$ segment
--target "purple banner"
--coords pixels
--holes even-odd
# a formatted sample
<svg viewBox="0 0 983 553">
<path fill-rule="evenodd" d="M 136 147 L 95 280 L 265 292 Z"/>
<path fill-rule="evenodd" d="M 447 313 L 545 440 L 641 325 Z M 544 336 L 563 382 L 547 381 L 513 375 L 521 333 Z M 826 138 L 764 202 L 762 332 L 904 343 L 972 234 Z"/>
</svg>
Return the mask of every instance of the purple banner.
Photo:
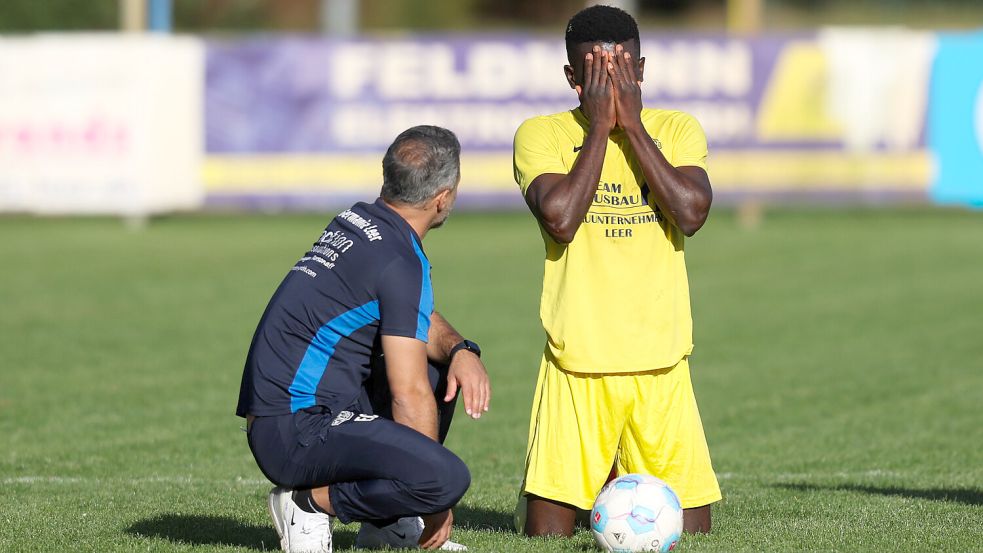
<svg viewBox="0 0 983 553">
<path fill-rule="evenodd" d="M 208 153 L 326 153 L 382 151 L 399 131 L 415 124 L 439 124 L 455 131 L 468 151 L 509 151 L 515 128 L 527 117 L 575 108 L 577 97 L 567 84 L 562 69 L 567 62 L 563 40 L 505 36 L 333 40 L 316 38 L 253 39 L 240 42 L 211 42 L 208 46 L 206 97 L 206 142 Z M 771 36 L 751 40 L 718 36 L 643 36 L 642 55 L 646 58 L 643 91 L 646 106 L 686 110 L 703 123 L 713 149 L 838 147 L 842 139 L 809 118 L 822 100 L 822 60 L 814 36 Z"/>
</svg>

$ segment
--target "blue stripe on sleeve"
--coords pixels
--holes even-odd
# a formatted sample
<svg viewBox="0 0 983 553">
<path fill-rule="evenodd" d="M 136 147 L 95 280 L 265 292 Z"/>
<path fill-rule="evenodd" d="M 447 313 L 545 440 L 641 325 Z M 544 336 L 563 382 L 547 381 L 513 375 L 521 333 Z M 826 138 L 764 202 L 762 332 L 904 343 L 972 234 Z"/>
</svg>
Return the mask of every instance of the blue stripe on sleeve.
<svg viewBox="0 0 983 553">
<path fill-rule="evenodd" d="M 379 301 L 375 300 L 341 314 L 321 326 L 311 341 L 289 388 L 291 399 L 291 412 L 316 405 L 316 390 L 333 355 L 338 342 L 344 337 L 350 336 L 353 332 L 380 318 Z"/>
<path fill-rule="evenodd" d="M 430 325 L 430 318 L 433 311 L 434 305 L 432 285 L 430 272 L 431 270 L 430 263 L 419 246 L 415 237 L 410 236 L 415 252 L 421 263 L 423 273 L 418 316 L 418 320 L 416 338 L 424 342 L 428 342 L 428 337 Z"/>
</svg>

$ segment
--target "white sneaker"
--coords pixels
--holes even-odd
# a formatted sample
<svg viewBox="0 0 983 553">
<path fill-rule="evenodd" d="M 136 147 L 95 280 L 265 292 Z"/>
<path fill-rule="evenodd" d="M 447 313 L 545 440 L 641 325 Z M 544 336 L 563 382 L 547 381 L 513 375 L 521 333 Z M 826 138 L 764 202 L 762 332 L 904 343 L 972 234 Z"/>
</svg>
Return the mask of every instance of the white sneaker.
<svg viewBox="0 0 983 553">
<path fill-rule="evenodd" d="M 355 547 L 365 549 L 398 548 L 419 548 L 419 540 L 425 527 L 421 517 L 405 517 L 392 524 L 383 527 L 379 527 L 367 522 L 363 522 L 355 541 Z M 467 546 L 448 540 L 439 549 L 445 551 L 468 551 Z"/>
<path fill-rule="evenodd" d="M 467 551 L 468 547 L 462 544 L 448 540 L 438 550 L 449 551 Z"/>
<path fill-rule="evenodd" d="M 270 491 L 268 503 L 271 516 L 278 534 L 281 539 L 280 544 L 283 551 L 287 553 L 332 553 L 332 544 L 331 523 L 333 517 L 323 513 L 309 513 L 301 509 L 292 499 L 292 490 L 280 487 L 275 487 Z"/>
</svg>

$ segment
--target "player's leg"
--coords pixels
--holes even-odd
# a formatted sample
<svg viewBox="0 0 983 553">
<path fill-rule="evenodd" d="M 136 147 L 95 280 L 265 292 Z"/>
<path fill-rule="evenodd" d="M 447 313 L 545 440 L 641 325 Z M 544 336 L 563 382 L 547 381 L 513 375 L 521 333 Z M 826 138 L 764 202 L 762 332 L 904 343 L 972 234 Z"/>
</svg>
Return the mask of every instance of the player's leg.
<svg viewBox="0 0 983 553">
<path fill-rule="evenodd" d="M 684 509 L 684 518 L 683 531 L 687 533 L 709 533 L 711 530 L 711 505 L 703 505 L 705 506 Z"/>
<path fill-rule="evenodd" d="M 590 509 L 611 468 L 626 412 L 622 402 L 608 393 L 606 379 L 598 375 L 570 373 L 561 370 L 543 358 L 533 405 L 526 462 L 526 471 L 522 489 L 525 499 L 525 520 L 520 522 L 524 533 L 530 536 L 559 535 L 568 536 L 573 534 L 577 509 Z"/>
<path fill-rule="evenodd" d="M 524 528 L 524 533 L 529 536 L 548 536 L 552 535 L 565 536 L 572 536 L 574 528 L 577 510 L 575 506 L 548 499 L 531 494 L 527 494 L 525 498 L 526 502 L 526 516 Z"/>
<path fill-rule="evenodd" d="M 636 389 L 635 407 L 630 416 L 621 444 L 619 459 L 619 471 L 651 474 L 667 482 L 679 496 L 684 512 L 684 531 L 692 533 L 711 531 L 711 504 L 721 499 L 719 487 L 713 470 L 701 421 L 690 378 L 688 360 L 684 358 L 673 368 L 633 376 Z"/>
</svg>

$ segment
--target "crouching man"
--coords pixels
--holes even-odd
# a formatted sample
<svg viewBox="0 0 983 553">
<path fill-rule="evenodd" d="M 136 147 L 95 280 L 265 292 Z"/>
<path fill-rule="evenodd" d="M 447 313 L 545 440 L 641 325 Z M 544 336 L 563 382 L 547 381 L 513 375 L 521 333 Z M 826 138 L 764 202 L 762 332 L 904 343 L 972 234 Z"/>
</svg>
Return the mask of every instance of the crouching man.
<svg viewBox="0 0 983 553">
<path fill-rule="evenodd" d="M 269 509 L 284 551 L 291 553 L 332 551 L 331 519 L 363 522 L 355 545 L 362 547 L 419 547 L 463 550 L 467 548 L 451 541 L 452 510 L 470 485 L 470 474 L 463 461 L 442 445 L 459 390 L 469 415 L 476 420 L 488 407 L 491 387 L 476 344 L 463 338 L 434 309 L 429 263 L 421 244 L 425 234 L 445 222 L 454 204 L 459 180 L 459 143 L 452 132 L 438 127 L 418 126 L 399 134 L 384 156 L 382 196 L 371 204 L 359 203 L 334 218 L 308 252 L 292 267 L 271 299 L 252 339 L 243 374 L 237 415 L 247 418 L 248 444 L 262 472 L 277 486 L 269 494 Z"/>
</svg>

